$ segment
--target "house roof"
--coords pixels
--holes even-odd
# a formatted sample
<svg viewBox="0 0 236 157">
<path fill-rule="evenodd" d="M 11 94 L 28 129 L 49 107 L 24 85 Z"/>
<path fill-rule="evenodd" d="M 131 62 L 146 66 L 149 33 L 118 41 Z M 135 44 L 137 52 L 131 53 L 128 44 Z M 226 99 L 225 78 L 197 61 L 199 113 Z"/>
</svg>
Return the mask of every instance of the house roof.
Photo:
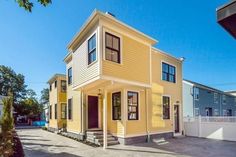
<svg viewBox="0 0 236 157">
<path fill-rule="evenodd" d="M 50 84 L 54 81 L 57 79 L 55 78 L 62 77 L 66 77 L 66 75 L 64 74 L 54 74 L 48 81 L 47 83 Z"/>
<path fill-rule="evenodd" d="M 83 32 L 84 34 L 86 29 L 95 19 L 99 19 L 97 18 L 102 17 L 112 22 L 114 22 L 122 26 L 131 31 L 136 33 L 141 36 L 147 40 L 149 40 L 152 45 L 153 45 L 158 42 L 158 41 L 151 37 L 139 31 L 128 25 L 124 23 L 112 16 L 108 14 L 102 12 L 95 9 L 88 19 L 86 21 L 82 27 L 81 27 L 80 31 L 76 34 L 68 45 L 67 47 L 69 51 L 72 51 L 73 48 L 72 48 L 75 43 L 76 45 L 76 41 L 79 40 L 80 37 L 83 36 Z"/>
<path fill-rule="evenodd" d="M 183 79 L 183 83 L 185 81 L 197 87 L 205 89 L 216 92 L 221 93 L 232 96 L 231 94 L 225 93 L 225 92 L 215 88 L 204 85 L 190 80 Z"/>
</svg>

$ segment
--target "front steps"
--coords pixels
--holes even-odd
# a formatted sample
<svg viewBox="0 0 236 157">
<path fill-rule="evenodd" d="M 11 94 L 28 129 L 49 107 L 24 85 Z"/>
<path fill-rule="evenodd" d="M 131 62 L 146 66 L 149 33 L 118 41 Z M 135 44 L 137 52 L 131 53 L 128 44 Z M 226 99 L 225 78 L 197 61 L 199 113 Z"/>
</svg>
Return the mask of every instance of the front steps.
<svg viewBox="0 0 236 157">
<path fill-rule="evenodd" d="M 97 145 L 102 146 L 103 144 L 103 131 L 101 130 L 96 130 L 92 131 L 87 131 L 86 134 L 86 141 L 93 143 Z M 113 136 L 109 133 L 107 135 L 107 142 L 108 146 L 113 145 L 119 144 L 118 140 Z"/>
</svg>

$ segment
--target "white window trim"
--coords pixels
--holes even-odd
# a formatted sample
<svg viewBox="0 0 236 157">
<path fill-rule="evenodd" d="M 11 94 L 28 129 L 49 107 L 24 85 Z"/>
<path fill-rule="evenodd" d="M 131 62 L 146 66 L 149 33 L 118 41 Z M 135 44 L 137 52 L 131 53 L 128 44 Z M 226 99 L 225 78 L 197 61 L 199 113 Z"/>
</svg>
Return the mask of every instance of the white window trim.
<svg viewBox="0 0 236 157">
<path fill-rule="evenodd" d="M 139 90 L 131 90 L 127 89 L 126 92 L 126 100 L 127 104 L 126 102 L 127 108 L 127 113 L 126 118 L 127 116 L 127 121 L 139 121 L 141 120 L 140 107 L 140 95 L 141 97 L 140 92 Z M 132 119 L 130 120 L 128 117 L 128 109 L 129 111 L 128 106 L 128 92 L 134 92 L 138 93 L 138 119 L 136 120 Z"/>
<path fill-rule="evenodd" d="M 200 101 L 199 100 L 199 94 L 200 96 L 199 92 L 199 88 L 197 87 L 193 87 L 193 96 L 194 100 Z M 196 98 L 195 93 L 196 88 L 198 91 L 198 98 Z"/>
<path fill-rule="evenodd" d="M 177 84 L 177 80 L 178 82 L 177 77 L 177 66 L 173 64 L 168 62 L 169 61 L 161 60 L 161 67 L 160 65 L 161 69 L 161 81 L 170 83 Z M 171 82 L 169 81 L 163 80 L 162 73 L 163 73 L 162 68 L 162 64 L 165 63 L 170 65 L 174 67 L 175 67 L 175 82 Z"/>
<path fill-rule="evenodd" d="M 122 98 L 123 100 L 122 94 L 122 90 L 115 90 L 111 92 L 111 96 L 110 100 L 111 104 L 111 120 L 115 122 L 118 121 L 122 121 L 123 120 L 122 107 L 122 101 L 123 103 Z M 117 93 L 120 92 L 121 94 L 121 119 L 119 120 L 113 120 L 113 105 L 112 102 L 113 104 L 112 97 L 113 93 Z"/>
<path fill-rule="evenodd" d="M 171 95 L 164 94 L 161 96 L 162 100 L 161 98 L 162 112 L 162 116 L 161 117 L 163 121 L 168 121 L 172 120 L 173 117 L 171 116 L 172 114 L 172 108 L 174 105 L 175 104 L 172 105 L 172 99 Z M 163 97 L 169 97 L 170 103 L 170 107 L 169 105 L 170 114 L 169 112 L 170 116 L 169 114 L 170 118 L 168 119 L 164 119 L 163 116 Z"/>
<path fill-rule="evenodd" d="M 112 63 L 116 65 L 123 65 L 123 52 L 122 54 L 123 50 L 122 52 L 123 48 L 123 40 L 122 35 L 115 32 L 107 28 L 106 29 L 103 25 L 103 60 L 107 62 Z M 107 61 L 105 55 L 106 51 L 105 38 L 105 36 L 106 32 L 118 37 L 119 39 L 120 37 L 120 63 L 118 63 L 108 60 Z"/>
<path fill-rule="evenodd" d="M 99 41 L 98 43 L 99 38 L 98 40 L 98 33 L 96 29 L 86 40 L 86 42 L 87 50 L 86 48 L 87 52 L 86 58 L 87 60 L 87 68 L 89 68 L 90 67 L 98 61 L 98 47 Z M 93 36 L 94 35 L 95 35 L 96 41 L 96 60 L 92 62 L 89 64 L 88 59 L 89 59 L 88 56 L 89 50 L 88 46 L 88 42 Z"/>
</svg>

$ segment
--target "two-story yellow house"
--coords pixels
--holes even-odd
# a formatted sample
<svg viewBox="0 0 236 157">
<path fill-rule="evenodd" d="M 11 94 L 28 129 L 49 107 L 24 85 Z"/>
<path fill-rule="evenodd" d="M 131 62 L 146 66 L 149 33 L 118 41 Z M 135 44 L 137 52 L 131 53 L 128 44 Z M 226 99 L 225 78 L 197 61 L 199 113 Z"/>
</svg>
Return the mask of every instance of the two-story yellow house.
<svg viewBox="0 0 236 157">
<path fill-rule="evenodd" d="M 122 144 L 129 144 L 146 141 L 154 138 L 165 137 L 171 137 L 182 133 L 183 128 L 182 119 L 182 61 L 152 46 L 158 42 L 156 40 L 129 26 L 118 20 L 109 13 L 103 13 L 99 11 L 94 11 L 78 33 L 74 37 L 68 46 L 68 53 L 64 59 L 66 64 L 67 96 L 67 135 L 78 139 L 92 141 L 102 144 L 106 147 L 107 141 L 112 143 L 112 136 Z M 55 126 L 54 121 L 49 125 Z M 50 99 L 54 99 L 50 95 Z"/>
<path fill-rule="evenodd" d="M 48 81 L 49 87 L 49 123 L 48 130 L 53 131 L 53 132 L 58 131 L 63 128 L 66 128 L 67 118 L 67 107 L 66 86 L 67 88 L 66 81 L 66 75 L 60 74 L 56 74 Z"/>
</svg>

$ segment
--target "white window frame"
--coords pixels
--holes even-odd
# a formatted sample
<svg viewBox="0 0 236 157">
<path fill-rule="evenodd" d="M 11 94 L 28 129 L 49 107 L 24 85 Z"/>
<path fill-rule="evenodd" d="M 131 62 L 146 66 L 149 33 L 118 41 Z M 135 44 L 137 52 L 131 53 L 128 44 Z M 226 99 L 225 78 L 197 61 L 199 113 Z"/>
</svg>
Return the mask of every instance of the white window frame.
<svg viewBox="0 0 236 157">
<path fill-rule="evenodd" d="M 194 100 L 199 100 L 199 88 L 198 87 L 195 87 L 193 88 Z"/>
</svg>

